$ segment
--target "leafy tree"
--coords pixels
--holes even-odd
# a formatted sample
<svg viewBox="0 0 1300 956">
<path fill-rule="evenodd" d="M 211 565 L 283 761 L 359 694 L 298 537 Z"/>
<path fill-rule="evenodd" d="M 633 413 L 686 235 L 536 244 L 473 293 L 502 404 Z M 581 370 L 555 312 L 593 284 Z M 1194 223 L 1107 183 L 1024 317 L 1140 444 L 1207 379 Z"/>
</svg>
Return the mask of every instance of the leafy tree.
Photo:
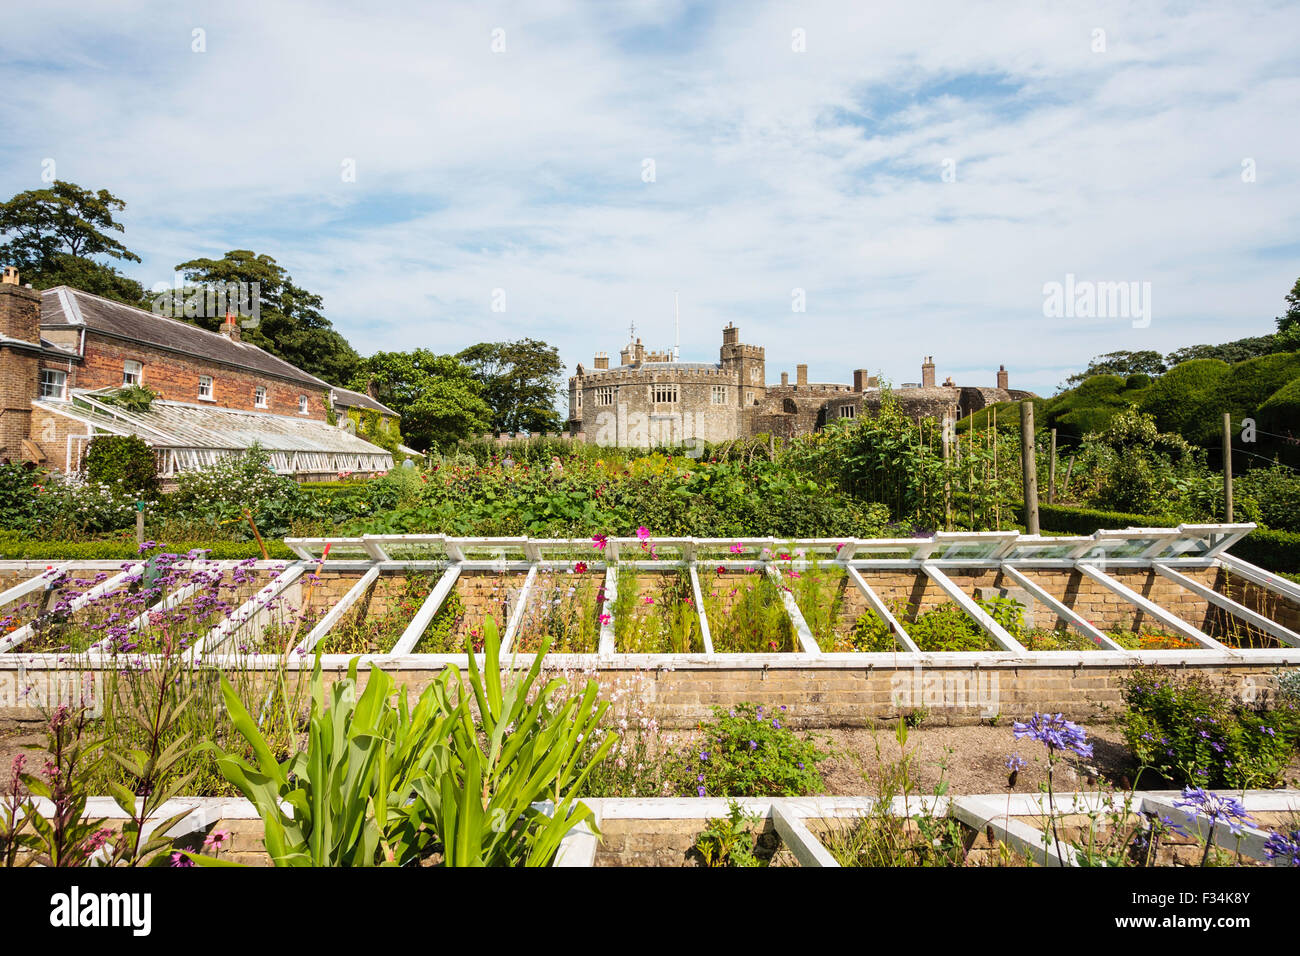
<svg viewBox="0 0 1300 956">
<path fill-rule="evenodd" d="M 90 441 L 87 449 L 85 463 L 87 475 L 90 480 L 118 486 L 125 491 L 139 494 L 146 499 L 156 496 L 158 489 L 155 452 L 149 445 L 137 436 L 101 435 Z"/>
<path fill-rule="evenodd" d="M 162 293 L 167 302 L 163 306 L 164 313 L 214 331 L 219 330 L 225 315 L 205 315 L 201 306 L 210 290 L 240 283 L 257 286 L 259 321 L 255 328 L 241 328 L 241 338 L 328 382 L 341 384 L 351 379 L 359 367 L 360 357 L 323 314 L 322 298 L 296 285 L 287 271 L 270 256 L 247 250 L 231 250 L 221 259 L 200 258 L 181 263 L 177 267 L 190 285 L 178 293 L 174 290 Z M 228 309 L 234 310 L 237 303 L 227 300 Z"/>
<path fill-rule="evenodd" d="M 1296 282 L 1291 290 L 1285 297 L 1288 308 L 1284 315 L 1277 318 L 1278 338 L 1282 346 L 1289 350 L 1300 349 L 1300 278 Z"/>
<path fill-rule="evenodd" d="M 1171 368 L 1181 363 L 1195 359 L 1216 359 L 1230 363 L 1242 362 L 1254 358 L 1283 351 L 1280 337 L 1276 335 L 1242 338 L 1219 345 L 1195 345 L 1176 350 L 1166 355 L 1166 363 Z"/>
<path fill-rule="evenodd" d="M 448 446 L 463 438 L 484 433 L 492 428 L 492 410 L 483 398 L 483 386 L 455 356 L 436 354 L 424 348 L 407 352 L 378 352 L 363 360 L 349 387 L 362 392 L 373 386 L 376 399 L 401 414 L 401 430 L 407 444 L 421 451 Z"/>
<path fill-rule="evenodd" d="M 141 285 L 95 257 L 138 262 L 142 260 L 111 234 L 125 231 L 113 214 L 125 208 L 125 202 L 103 189 L 95 192 L 66 181 L 57 181 L 49 188 L 21 192 L 0 206 L 0 233 L 10 238 L 0 248 L 0 260 L 16 266 L 25 279 L 38 288 L 67 285 L 133 305 L 141 305 L 146 298 Z"/>
<path fill-rule="evenodd" d="M 538 340 L 526 338 L 511 342 L 480 343 L 463 350 L 456 357 L 469 366 L 474 376 L 484 387 L 483 396 L 492 411 L 492 428 L 496 431 L 558 432 L 563 426 L 563 416 L 554 408 L 563 366 L 556 348 Z"/>
<path fill-rule="evenodd" d="M 1095 357 L 1084 371 L 1071 376 L 1066 380 L 1069 385 L 1077 384 L 1092 376 L 1102 374 L 1117 375 L 1123 377 L 1138 373 L 1154 376 L 1158 376 L 1166 370 L 1166 364 L 1160 353 L 1151 350 L 1133 351 L 1120 350 Z"/>
<path fill-rule="evenodd" d="M 1206 476 L 1202 453 L 1179 435 L 1159 432 L 1154 416 L 1129 408 L 1115 414 L 1105 429 L 1085 436 L 1083 451 L 1085 469 L 1094 483 L 1089 502 L 1092 506 L 1122 512 L 1158 515 L 1173 513 L 1181 496 Z"/>
</svg>

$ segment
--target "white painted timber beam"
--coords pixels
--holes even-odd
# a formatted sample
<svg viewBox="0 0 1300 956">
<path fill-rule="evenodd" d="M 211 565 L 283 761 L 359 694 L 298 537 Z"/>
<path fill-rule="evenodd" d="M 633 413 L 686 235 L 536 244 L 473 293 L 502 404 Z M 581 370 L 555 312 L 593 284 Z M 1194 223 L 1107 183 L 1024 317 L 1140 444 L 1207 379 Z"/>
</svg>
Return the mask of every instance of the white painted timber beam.
<svg viewBox="0 0 1300 956">
<path fill-rule="evenodd" d="M 1216 556 L 1217 565 L 1294 602 L 1300 603 L 1300 584 L 1296 583 L 1229 554 L 1224 553 Z"/>
<path fill-rule="evenodd" d="M 138 562 L 90 589 L 69 603 L 69 616 L 83 609 L 90 604 L 119 587 L 131 576 L 141 573 L 146 566 L 146 562 Z M 33 625 L 30 623 L 16 630 L 0 641 L 0 653 L 8 651 L 22 643 L 35 633 Z"/>
<path fill-rule="evenodd" d="M 1070 607 L 1057 599 L 1031 579 L 1009 564 L 1004 563 L 1001 567 L 1002 573 L 1016 582 L 1037 600 L 1044 604 L 1062 618 L 1068 621 L 1079 631 L 1101 646 L 1111 650 L 1125 650 L 1122 646 L 1082 617 Z"/>
<path fill-rule="evenodd" d="M 170 610 L 187 600 L 204 587 L 203 583 L 192 582 L 169 594 L 130 621 L 126 626 L 127 632 L 135 632 L 148 623 L 152 615 Z M 110 650 L 113 642 L 113 638 L 105 638 L 87 649 L 91 652 L 102 652 Z M 236 566 L 236 562 L 224 562 L 211 569 L 222 574 Z"/>
<path fill-rule="evenodd" d="M 393 656 L 411 653 L 454 586 L 460 574 L 460 566 L 452 566 L 441 577 L 414 616 L 390 652 Z"/>
<path fill-rule="evenodd" d="M 920 653 L 920 649 L 910 637 L 903 626 L 890 611 L 883 601 L 869 585 L 856 567 L 847 567 L 849 575 L 871 606 L 873 610 L 889 627 L 892 634 L 897 642 L 903 646 L 904 650 L 914 653 Z"/>
<path fill-rule="evenodd" d="M 522 621 L 529 598 L 537 576 L 537 565 L 533 564 L 530 569 L 519 593 L 518 601 L 512 612 L 500 649 L 500 653 L 503 657 L 511 652 L 519 628 Z"/>
<path fill-rule="evenodd" d="M 701 631 L 701 637 L 705 654 L 711 655 L 715 654 L 711 636 L 711 631 L 702 595 L 702 590 L 696 568 L 693 564 L 689 569 L 689 574 Z"/>
<path fill-rule="evenodd" d="M 306 636 L 293 650 L 308 653 L 325 637 L 379 576 L 381 570 L 377 567 L 371 567 L 358 580 L 311 630 Z"/>
<path fill-rule="evenodd" d="M 69 565 L 63 565 L 56 568 L 46 569 L 34 577 L 20 583 L 0 593 L 0 608 L 25 596 L 34 591 L 43 589 L 48 582 L 68 570 Z"/>
<path fill-rule="evenodd" d="M 938 568 L 928 562 L 923 562 L 920 568 L 943 590 L 970 615 L 993 640 L 1005 650 L 1014 654 L 1023 655 L 1027 652 L 1024 647 L 973 600 Z"/>
<path fill-rule="evenodd" d="M 785 584 L 778 569 L 769 565 L 765 568 L 767 573 L 779 590 L 784 608 L 791 623 L 804 653 L 815 655 L 819 655 L 821 651 L 819 646 L 794 598 L 792 591 Z"/>
<path fill-rule="evenodd" d="M 1156 572 L 1238 617 L 1282 642 L 1293 647 L 1300 647 L 1300 635 L 1260 614 L 1221 594 L 1209 587 L 1172 569 L 1157 563 L 1152 566 Z"/>
<path fill-rule="evenodd" d="M 1081 561 L 1074 565 L 1078 571 L 1117 594 L 1180 635 L 1203 647 L 1235 655 L 1235 650 L 1227 647 L 1204 633 L 1197 628 L 1107 575 L 1091 564 Z"/>
<path fill-rule="evenodd" d="M 612 656 L 616 650 L 616 634 L 614 616 L 614 607 L 617 600 L 618 569 L 611 563 L 606 569 L 604 581 L 604 589 L 605 599 L 603 605 L 603 614 L 609 618 L 600 624 L 598 654 L 603 657 Z"/>
<path fill-rule="evenodd" d="M 1188 831 L 1203 840 L 1207 839 L 1213 826 L 1214 842 L 1216 847 L 1229 851 L 1234 851 L 1256 860 L 1267 861 L 1267 856 L 1263 848 L 1269 837 L 1266 831 L 1242 824 L 1240 834 L 1233 834 L 1229 825 L 1224 821 L 1212 822 L 1176 806 L 1172 798 L 1149 795 L 1144 795 L 1141 802 L 1144 810 L 1159 816 L 1168 816 L 1174 823 L 1184 826 Z M 1289 865 L 1289 858 L 1277 860 L 1275 865 Z"/>
<path fill-rule="evenodd" d="M 188 653 L 193 656 L 216 651 L 240 628 L 253 619 L 286 589 L 298 580 L 306 570 L 302 563 L 296 563 L 286 568 L 245 603 L 201 638 Z"/>
<path fill-rule="evenodd" d="M 793 854 L 802 867 L 837 867 L 841 866 L 834 857 L 810 830 L 798 815 L 789 811 L 780 801 L 774 800 L 771 805 L 771 815 L 774 827 L 786 846 Z"/>
<path fill-rule="evenodd" d="M 1049 831 L 1041 830 L 1022 821 L 1007 818 L 1005 807 L 996 801 L 982 797 L 953 797 L 949 805 L 949 813 L 978 833 L 991 829 L 994 837 L 1022 854 L 1031 862 L 1052 867 L 1069 867 L 1078 866 L 1077 852 L 1063 841 L 1059 853 Z"/>
</svg>

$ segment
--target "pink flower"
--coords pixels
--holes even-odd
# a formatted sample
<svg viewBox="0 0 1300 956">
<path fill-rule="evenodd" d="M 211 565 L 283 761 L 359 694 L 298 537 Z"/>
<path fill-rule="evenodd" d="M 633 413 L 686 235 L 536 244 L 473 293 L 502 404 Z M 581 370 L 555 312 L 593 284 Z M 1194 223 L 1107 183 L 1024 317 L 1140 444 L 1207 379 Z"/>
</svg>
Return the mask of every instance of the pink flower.
<svg viewBox="0 0 1300 956">
<path fill-rule="evenodd" d="M 602 613 L 598 618 L 600 625 L 606 625 L 610 623 L 612 619 L 610 614 L 606 613 Z"/>
<path fill-rule="evenodd" d="M 579 561 L 574 565 L 574 571 L 579 574 L 583 574 L 587 572 L 588 568 L 587 562 Z"/>
<path fill-rule="evenodd" d="M 601 550 L 605 549 L 607 542 L 607 536 L 603 534 L 595 534 L 592 539 L 595 548 Z"/>
<path fill-rule="evenodd" d="M 215 849 L 220 849 L 229 837 L 231 832 L 227 830 L 215 830 L 204 839 L 204 848 Z"/>
<path fill-rule="evenodd" d="M 644 526 L 639 526 L 636 533 L 638 539 L 644 541 L 649 539 L 650 535 L 649 529 Z"/>
<path fill-rule="evenodd" d="M 730 552 L 735 554 L 739 554 L 743 553 L 744 549 L 742 545 L 738 542 L 732 544 L 730 548 Z"/>
<path fill-rule="evenodd" d="M 644 599 L 644 605 L 652 605 L 655 603 L 654 598 L 650 596 L 646 596 Z"/>
</svg>

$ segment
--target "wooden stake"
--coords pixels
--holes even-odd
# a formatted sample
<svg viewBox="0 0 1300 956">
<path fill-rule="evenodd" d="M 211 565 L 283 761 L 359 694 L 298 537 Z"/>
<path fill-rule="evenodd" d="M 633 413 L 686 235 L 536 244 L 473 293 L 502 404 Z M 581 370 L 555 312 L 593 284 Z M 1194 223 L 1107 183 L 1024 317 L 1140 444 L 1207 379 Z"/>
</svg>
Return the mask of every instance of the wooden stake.
<svg viewBox="0 0 1300 956">
<path fill-rule="evenodd" d="M 1225 519 L 1227 523 L 1233 523 L 1234 512 L 1233 491 L 1233 478 L 1231 434 L 1232 427 L 1231 413 L 1225 412 L 1223 416 L 1223 437 L 1222 441 L 1223 453 L 1225 510 Z"/>
<path fill-rule="evenodd" d="M 1022 454 L 1022 479 L 1027 531 L 1028 535 L 1038 535 L 1040 530 L 1039 521 L 1036 470 L 1034 414 L 1032 402 L 1025 399 L 1021 404 Z"/>
<path fill-rule="evenodd" d="M 1054 504 L 1056 495 L 1057 457 L 1057 429 L 1053 428 L 1050 431 L 1049 483 L 1048 494 L 1048 504 Z"/>
</svg>

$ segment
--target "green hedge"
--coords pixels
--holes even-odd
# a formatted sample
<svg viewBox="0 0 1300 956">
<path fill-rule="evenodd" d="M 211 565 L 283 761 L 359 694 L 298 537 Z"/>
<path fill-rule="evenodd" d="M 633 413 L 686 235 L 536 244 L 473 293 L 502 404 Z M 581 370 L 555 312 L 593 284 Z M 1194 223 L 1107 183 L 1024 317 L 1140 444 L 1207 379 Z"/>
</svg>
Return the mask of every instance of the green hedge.
<svg viewBox="0 0 1300 956">
<path fill-rule="evenodd" d="M 40 541 L 4 536 L 0 538 L 0 559 L 53 560 L 128 560 L 137 557 L 137 547 L 134 541 L 100 541 L 78 542 Z M 209 559 L 236 560 L 253 557 L 261 559 L 261 552 L 255 542 L 214 541 L 210 542 L 195 542 L 165 543 L 167 552 L 184 554 L 195 548 L 210 549 Z M 280 540 L 266 541 L 268 554 L 273 559 L 293 559 L 297 556 Z"/>
</svg>

